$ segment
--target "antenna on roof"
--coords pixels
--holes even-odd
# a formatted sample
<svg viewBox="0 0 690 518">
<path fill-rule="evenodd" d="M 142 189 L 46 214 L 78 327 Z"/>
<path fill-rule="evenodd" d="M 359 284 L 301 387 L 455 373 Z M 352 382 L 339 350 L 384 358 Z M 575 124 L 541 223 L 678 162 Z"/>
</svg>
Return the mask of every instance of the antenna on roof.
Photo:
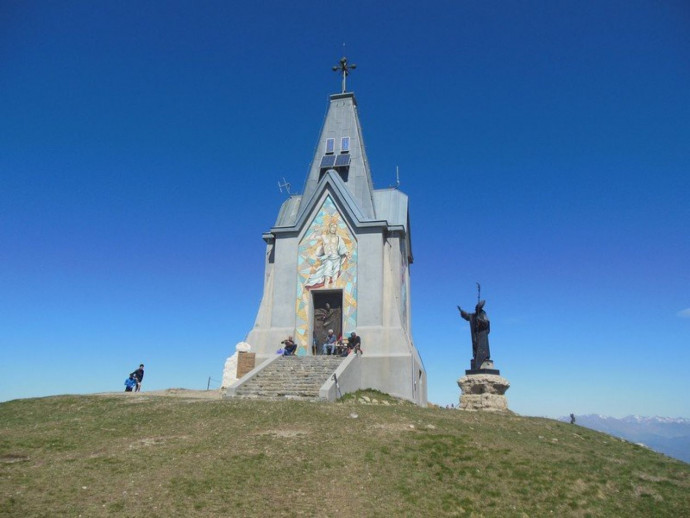
<svg viewBox="0 0 690 518">
<path fill-rule="evenodd" d="M 396 164 L 396 180 L 395 185 L 389 185 L 389 188 L 393 188 L 398 189 L 400 185 L 399 168 Z"/>
<path fill-rule="evenodd" d="M 279 180 L 278 185 L 280 193 L 282 193 L 284 188 L 288 195 L 289 195 L 293 194 L 290 192 L 291 187 L 290 183 L 286 181 L 285 177 L 282 178 L 282 184 Z"/>
</svg>

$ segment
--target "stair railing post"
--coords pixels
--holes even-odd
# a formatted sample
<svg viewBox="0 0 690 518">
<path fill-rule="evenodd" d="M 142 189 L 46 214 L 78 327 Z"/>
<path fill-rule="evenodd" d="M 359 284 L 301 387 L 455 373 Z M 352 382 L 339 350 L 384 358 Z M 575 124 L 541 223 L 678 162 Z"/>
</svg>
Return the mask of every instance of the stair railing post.
<svg viewBox="0 0 690 518">
<path fill-rule="evenodd" d="M 339 399 L 342 398 L 342 394 L 340 389 L 337 377 L 335 373 L 334 373 L 332 377 L 332 378 L 335 382 L 336 389 L 337 393 Z"/>
</svg>

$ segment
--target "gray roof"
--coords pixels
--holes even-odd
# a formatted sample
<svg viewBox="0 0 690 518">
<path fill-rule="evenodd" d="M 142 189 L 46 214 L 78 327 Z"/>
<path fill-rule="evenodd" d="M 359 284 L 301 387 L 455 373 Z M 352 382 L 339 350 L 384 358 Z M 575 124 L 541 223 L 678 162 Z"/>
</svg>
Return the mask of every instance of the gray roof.
<svg viewBox="0 0 690 518">
<path fill-rule="evenodd" d="M 277 227 L 293 226 L 296 220 L 302 197 L 301 195 L 293 195 L 283 203 L 281 207 L 276 221 L 274 226 Z"/>
<path fill-rule="evenodd" d="M 300 230 L 308 217 L 312 214 L 324 191 L 328 191 L 345 213 L 344 215 L 354 227 L 362 227 L 387 226 L 387 221 L 374 218 L 369 218 L 365 216 L 340 175 L 335 170 L 328 170 L 324 174 L 309 198 L 302 196 L 293 196 L 283 203 L 275 226 L 271 229 L 271 233 L 290 232 L 295 232 Z"/>
<path fill-rule="evenodd" d="M 387 221 L 389 225 L 408 227 L 408 196 L 397 189 L 393 188 L 387 188 L 389 189 L 373 190 L 373 198 L 375 209 L 377 219 L 383 219 Z"/>
<path fill-rule="evenodd" d="M 408 224 L 408 196 L 397 189 L 391 188 L 371 191 L 376 217 L 367 219 L 358 208 L 354 199 L 350 194 L 341 178 L 333 171 L 328 171 L 320 183 L 325 184 L 330 183 L 335 187 L 341 199 L 352 211 L 352 216 L 359 224 L 367 222 L 379 221 L 385 221 L 387 226 L 399 226 L 407 230 Z M 303 203 L 305 209 L 311 209 L 309 202 L 304 196 L 293 195 L 282 204 L 274 227 L 287 227 L 300 226 L 297 221 L 303 217 L 312 210 L 299 211 Z M 312 200 L 316 200 L 323 189 L 319 188 L 313 193 Z"/>
</svg>

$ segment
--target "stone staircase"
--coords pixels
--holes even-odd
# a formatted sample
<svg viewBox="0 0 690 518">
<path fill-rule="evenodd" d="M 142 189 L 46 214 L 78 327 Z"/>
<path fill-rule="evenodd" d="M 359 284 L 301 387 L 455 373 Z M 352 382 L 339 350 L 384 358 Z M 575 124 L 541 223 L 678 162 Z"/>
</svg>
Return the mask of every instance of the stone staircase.
<svg viewBox="0 0 690 518">
<path fill-rule="evenodd" d="M 282 357 L 274 362 L 237 388 L 235 392 L 235 397 L 271 399 L 287 398 L 294 399 L 318 399 L 321 386 L 329 379 L 344 359 L 341 356 L 308 356 L 300 357 L 292 356 Z"/>
</svg>

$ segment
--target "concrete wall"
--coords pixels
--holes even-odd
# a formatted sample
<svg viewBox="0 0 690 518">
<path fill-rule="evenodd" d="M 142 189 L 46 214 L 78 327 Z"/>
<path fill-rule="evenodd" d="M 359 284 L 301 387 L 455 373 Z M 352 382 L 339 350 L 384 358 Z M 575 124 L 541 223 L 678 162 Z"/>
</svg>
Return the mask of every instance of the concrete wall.
<svg viewBox="0 0 690 518">
<path fill-rule="evenodd" d="M 427 406 L 426 376 L 423 367 L 417 358 L 412 355 L 386 356 L 369 356 L 365 355 L 361 356 L 350 355 L 336 371 L 341 395 L 365 389 L 375 389 L 399 398 L 408 400 L 421 406 Z M 332 402 L 338 398 L 338 391 L 334 380 L 330 379 L 322 386 L 319 396 Z"/>
<path fill-rule="evenodd" d="M 290 335 L 294 334 L 295 323 L 294 302 L 294 280 L 296 272 L 296 261 L 297 239 L 293 237 L 276 240 L 275 243 L 267 246 L 266 274 L 263 294 L 254 327 L 246 336 L 245 341 L 251 345 L 252 351 L 265 358 L 275 353 L 280 347 L 280 342 Z M 269 259 L 272 250 L 274 261 L 270 264 Z"/>
<path fill-rule="evenodd" d="M 382 237 L 380 233 L 364 233 L 357 235 L 359 250 L 358 297 L 358 318 L 357 322 L 358 334 L 362 335 L 360 330 L 366 326 L 382 326 L 382 308 L 384 291 L 382 273 Z"/>
</svg>

